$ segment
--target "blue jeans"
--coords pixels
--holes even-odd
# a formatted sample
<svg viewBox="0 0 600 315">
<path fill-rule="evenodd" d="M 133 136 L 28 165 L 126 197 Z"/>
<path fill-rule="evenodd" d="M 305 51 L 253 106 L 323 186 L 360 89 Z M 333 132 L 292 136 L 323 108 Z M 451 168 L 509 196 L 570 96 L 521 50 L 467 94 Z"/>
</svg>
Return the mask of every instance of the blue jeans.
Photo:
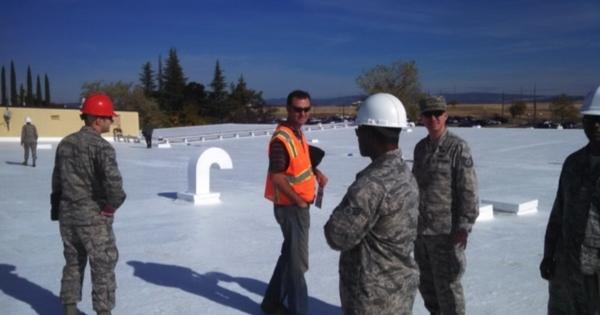
<svg viewBox="0 0 600 315">
<path fill-rule="evenodd" d="M 279 305 L 284 303 L 287 297 L 287 307 L 290 314 L 303 315 L 308 314 L 308 297 L 306 284 L 304 274 L 308 269 L 308 232 L 310 224 L 310 219 L 309 208 L 300 208 L 296 206 L 285 206 L 275 205 L 274 210 L 275 217 L 280 226 L 284 240 L 282 245 L 281 252 L 265 294 L 264 303 Z"/>
</svg>

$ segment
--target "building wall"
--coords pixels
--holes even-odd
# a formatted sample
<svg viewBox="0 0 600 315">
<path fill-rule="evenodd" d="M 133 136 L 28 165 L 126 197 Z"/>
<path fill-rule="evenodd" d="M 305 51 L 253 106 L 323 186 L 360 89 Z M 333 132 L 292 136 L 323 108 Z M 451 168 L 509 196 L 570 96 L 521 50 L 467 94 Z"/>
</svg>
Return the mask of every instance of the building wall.
<svg viewBox="0 0 600 315">
<path fill-rule="evenodd" d="M 38 132 L 39 137 L 44 138 L 61 138 L 79 130 L 84 125 L 80 117 L 80 109 L 62 109 L 15 107 L 8 107 L 12 113 L 12 117 L 10 121 L 10 130 L 7 129 L 4 119 L 0 119 L 0 138 L 7 137 L 20 137 L 21 128 L 25 122 L 26 117 L 30 117 Z M 113 134 L 113 129 L 120 127 L 124 136 L 132 136 L 137 137 L 140 133 L 138 112 L 117 111 L 118 116 L 112 124 L 110 132 L 102 135 L 103 137 L 112 138 Z M 0 112 L 4 113 L 6 107 L 0 107 Z"/>
</svg>

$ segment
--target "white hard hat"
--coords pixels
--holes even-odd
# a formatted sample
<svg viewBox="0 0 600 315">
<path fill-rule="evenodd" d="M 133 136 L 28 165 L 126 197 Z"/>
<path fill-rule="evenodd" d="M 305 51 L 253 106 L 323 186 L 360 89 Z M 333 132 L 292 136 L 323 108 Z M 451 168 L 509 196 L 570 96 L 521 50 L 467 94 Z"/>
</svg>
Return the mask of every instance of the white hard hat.
<svg viewBox="0 0 600 315">
<path fill-rule="evenodd" d="M 30 117 L 26 117 L 25 122 L 27 123 L 31 123 L 31 118 Z"/>
<path fill-rule="evenodd" d="M 379 127 L 396 128 L 407 128 L 407 117 L 405 109 L 400 100 L 393 95 L 386 93 L 378 93 L 370 96 L 362 103 L 358 110 L 356 121 L 356 125 L 363 125 Z"/>
<path fill-rule="evenodd" d="M 600 116 L 600 85 L 588 93 L 584 100 L 583 104 L 580 111 L 581 115 L 589 115 Z"/>
</svg>

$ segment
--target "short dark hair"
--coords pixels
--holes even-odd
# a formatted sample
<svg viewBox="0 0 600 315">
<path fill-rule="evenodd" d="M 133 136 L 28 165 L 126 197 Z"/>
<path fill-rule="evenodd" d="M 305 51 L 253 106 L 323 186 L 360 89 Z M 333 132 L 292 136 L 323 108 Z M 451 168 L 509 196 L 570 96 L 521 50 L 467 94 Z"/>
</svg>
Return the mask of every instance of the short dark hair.
<svg viewBox="0 0 600 315">
<path fill-rule="evenodd" d="M 287 102 L 286 104 L 288 107 L 292 105 L 292 102 L 294 98 L 299 99 L 308 99 L 310 102 L 311 98 L 310 95 L 308 92 L 301 90 L 295 90 L 288 94 L 287 98 Z"/>
</svg>

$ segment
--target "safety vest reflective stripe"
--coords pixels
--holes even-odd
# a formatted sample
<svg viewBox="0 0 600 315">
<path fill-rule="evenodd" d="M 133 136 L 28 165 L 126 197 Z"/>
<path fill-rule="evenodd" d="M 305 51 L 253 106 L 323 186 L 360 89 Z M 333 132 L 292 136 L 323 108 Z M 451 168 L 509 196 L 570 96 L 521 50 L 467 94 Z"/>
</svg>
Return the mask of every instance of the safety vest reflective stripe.
<svg viewBox="0 0 600 315">
<path fill-rule="evenodd" d="M 288 143 L 287 144 L 291 150 L 292 158 L 294 158 L 298 156 L 297 150 L 294 144 L 294 142 L 290 135 L 280 130 L 277 130 L 273 135 L 273 137 L 278 138 L 284 143 Z"/>
<path fill-rule="evenodd" d="M 287 179 L 290 184 L 297 184 L 302 182 L 308 179 L 311 179 L 311 176 L 313 176 L 312 168 L 308 168 L 300 173 L 299 175 L 295 176 L 287 176 Z"/>
</svg>

